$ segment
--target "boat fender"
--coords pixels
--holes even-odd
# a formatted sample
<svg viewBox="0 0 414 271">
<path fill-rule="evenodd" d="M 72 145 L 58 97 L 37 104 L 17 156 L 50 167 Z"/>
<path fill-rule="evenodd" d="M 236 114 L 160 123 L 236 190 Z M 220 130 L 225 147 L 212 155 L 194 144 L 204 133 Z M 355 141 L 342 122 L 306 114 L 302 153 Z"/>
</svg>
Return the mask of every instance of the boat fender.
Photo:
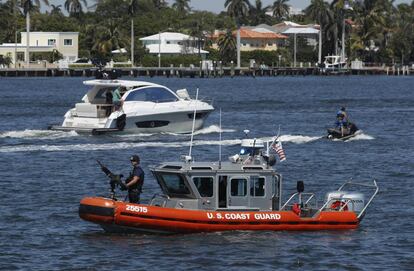
<svg viewBox="0 0 414 271">
<path fill-rule="evenodd" d="M 332 203 L 330 207 L 333 210 L 335 210 L 339 211 L 341 207 L 343 207 L 345 204 L 345 202 L 341 201 L 336 201 Z M 345 206 L 343 209 L 343 211 L 348 211 L 348 206 Z"/>
<path fill-rule="evenodd" d="M 117 129 L 120 129 L 118 130 L 123 131 L 125 127 L 126 123 L 126 114 L 123 114 L 117 118 L 116 121 L 116 125 Z"/>
</svg>

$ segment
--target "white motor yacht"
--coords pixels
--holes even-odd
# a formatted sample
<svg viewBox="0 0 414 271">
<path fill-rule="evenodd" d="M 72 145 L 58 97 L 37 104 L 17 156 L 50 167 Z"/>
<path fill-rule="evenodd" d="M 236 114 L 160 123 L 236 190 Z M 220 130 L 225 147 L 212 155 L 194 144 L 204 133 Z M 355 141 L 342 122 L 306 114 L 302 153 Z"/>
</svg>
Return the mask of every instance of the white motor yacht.
<svg viewBox="0 0 414 271">
<path fill-rule="evenodd" d="M 342 57 L 337 55 L 333 55 L 331 56 L 325 56 L 324 67 L 326 69 L 337 69 L 346 68 L 347 65 L 346 60 L 342 60 Z"/>
<path fill-rule="evenodd" d="M 192 130 L 194 115 L 195 112 L 194 130 L 200 129 L 210 112 L 214 110 L 213 106 L 208 103 L 201 100 L 191 99 L 186 89 L 181 89 L 174 92 L 165 86 L 143 81 L 113 80 L 88 80 L 83 83 L 91 88 L 82 99 L 82 102 L 78 103 L 64 115 L 65 118 L 61 126 L 51 126 L 51 130 L 74 130 L 78 132 L 89 132 L 93 134 L 122 131 L 128 132 L 147 133 L 161 132 L 184 133 L 190 133 Z M 112 92 L 118 87 L 122 97 L 122 106 L 116 109 L 112 103 Z"/>
</svg>

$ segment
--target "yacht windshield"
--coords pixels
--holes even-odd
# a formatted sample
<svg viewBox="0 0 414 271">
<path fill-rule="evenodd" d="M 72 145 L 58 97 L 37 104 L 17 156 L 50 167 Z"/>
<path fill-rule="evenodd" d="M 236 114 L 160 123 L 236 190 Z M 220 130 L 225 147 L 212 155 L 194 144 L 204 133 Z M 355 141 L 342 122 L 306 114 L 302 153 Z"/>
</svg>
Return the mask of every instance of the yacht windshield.
<svg viewBox="0 0 414 271">
<path fill-rule="evenodd" d="M 177 101 L 177 97 L 169 91 L 166 89 L 159 87 L 146 87 L 148 88 L 138 89 L 131 91 L 125 99 L 125 101 L 137 101 L 152 102 L 157 103 L 172 102 Z"/>
</svg>

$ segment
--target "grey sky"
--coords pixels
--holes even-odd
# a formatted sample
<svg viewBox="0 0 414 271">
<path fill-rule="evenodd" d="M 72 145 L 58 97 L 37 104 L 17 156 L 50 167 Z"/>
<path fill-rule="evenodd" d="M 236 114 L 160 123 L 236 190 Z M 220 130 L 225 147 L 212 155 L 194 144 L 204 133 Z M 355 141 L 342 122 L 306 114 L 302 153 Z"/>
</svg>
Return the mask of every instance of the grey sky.
<svg viewBox="0 0 414 271">
<path fill-rule="evenodd" d="M 224 4 L 225 0 L 191 0 L 191 2 L 190 6 L 195 9 L 198 10 L 205 10 L 214 12 L 218 13 L 223 10 L 224 10 Z M 310 4 L 311 0 L 291 0 L 287 3 L 290 5 L 294 8 L 300 8 L 302 9 L 306 7 Z M 262 0 L 263 6 L 270 5 L 275 1 L 273 0 Z M 405 3 L 410 3 L 413 1 L 411 0 L 396 0 L 394 4 Z M 172 3 L 175 1 L 173 0 L 166 0 L 170 3 Z M 251 3 L 254 4 L 255 0 L 250 0 Z"/>
</svg>

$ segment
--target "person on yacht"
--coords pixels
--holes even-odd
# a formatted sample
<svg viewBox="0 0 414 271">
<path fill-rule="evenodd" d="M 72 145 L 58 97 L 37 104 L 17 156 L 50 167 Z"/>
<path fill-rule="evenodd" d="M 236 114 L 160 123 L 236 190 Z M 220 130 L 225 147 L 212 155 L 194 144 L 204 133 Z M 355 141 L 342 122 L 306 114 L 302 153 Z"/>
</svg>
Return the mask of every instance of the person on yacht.
<svg viewBox="0 0 414 271">
<path fill-rule="evenodd" d="M 122 105 L 122 97 L 120 91 L 120 87 L 118 87 L 112 91 L 112 102 L 114 107 L 114 111 L 117 111 L 121 109 Z"/>
<path fill-rule="evenodd" d="M 105 95 L 106 110 L 106 114 L 107 118 L 111 113 L 112 111 L 113 101 L 112 103 L 113 99 L 113 95 L 112 92 L 108 90 Z"/>
</svg>

